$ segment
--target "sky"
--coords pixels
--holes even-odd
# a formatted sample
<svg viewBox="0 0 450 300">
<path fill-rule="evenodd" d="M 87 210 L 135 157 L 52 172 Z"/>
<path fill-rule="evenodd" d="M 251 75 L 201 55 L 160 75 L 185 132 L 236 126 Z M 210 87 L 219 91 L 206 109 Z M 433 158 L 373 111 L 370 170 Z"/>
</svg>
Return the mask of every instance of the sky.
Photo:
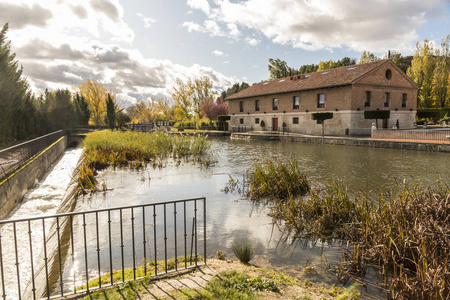
<svg viewBox="0 0 450 300">
<path fill-rule="evenodd" d="M 244 81 L 250 84 L 269 79 L 268 62 L 269 58 L 285 60 L 290 67 L 298 68 L 302 65 L 348 57 L 359 59 L 362 51 L 367 50 L 382 58 L 389 49 L 408 55 L 413 55 L 416 43 L 427 39 L 439 44 L 441 39 L 450 33 L 450 0 L 231 0 L 0 0 L 0 27 L 9 22 L 8 38 L 11 42 L 11 51 L 16 53 L 16 58 L 23 67 L 23 76 L 27 78 L 32 91 L 38 96 L 47 89 L 69 88 L 73 90 L 89 78 L 100 82 L 114 91 L 119 102 L 126 107 L 141 101 L 169 98 L 177 78 L 184 80 L 208 75 L 217 91 L 223 91 L 235 83 Z"/>
</svg>

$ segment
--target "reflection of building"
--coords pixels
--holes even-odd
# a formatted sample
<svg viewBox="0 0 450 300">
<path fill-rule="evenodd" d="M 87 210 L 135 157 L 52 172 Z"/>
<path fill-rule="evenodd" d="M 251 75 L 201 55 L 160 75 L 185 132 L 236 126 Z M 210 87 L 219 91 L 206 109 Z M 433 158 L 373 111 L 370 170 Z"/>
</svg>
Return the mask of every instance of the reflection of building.
<svg viewBox="0 0 450 300">
<path fill-rule="evenodd" d="M 399 122 L 400 128 L 407 128 L 412 127 L 415 121 L 417 93 L 418 89 L 417 85 L 408 77 L 390 60 L 381 60 L 374 62 L 349 66 L 318 72 L 283 78 L 259 83 L 227 98 L 229 111 L 231 115 L 230 130 L 234 131 L 249 130 L 282 130 L 284 126 L 291 132 L 310 134 L 321 134 L 322 127 L 311 119 L 311 112 L 333 112 L 333 118 L 325 122 L 325 133 L 331 135 L 370 135 L 371 124 L 374 120 L 364 120 L 364 110 L 390 110 L 390 119 L 383 121 L 384 126 L 391 128 Z M 265 127 L 261 127 L 263 120 Z"/>
</svg>

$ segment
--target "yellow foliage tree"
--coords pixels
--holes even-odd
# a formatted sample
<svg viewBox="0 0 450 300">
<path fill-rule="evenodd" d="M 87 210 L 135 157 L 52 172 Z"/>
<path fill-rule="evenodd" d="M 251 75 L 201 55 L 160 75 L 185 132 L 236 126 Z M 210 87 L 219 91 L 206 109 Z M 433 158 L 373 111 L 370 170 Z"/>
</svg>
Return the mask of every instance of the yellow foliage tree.
<svg viewBox="0 0 450 300">
<path fill-rule="evenodd" d="M 106 87 L 101 83 L 91 79 L 86 79 L 88 80 L 77 87 L 79 91 L 85 98 L 88 104 L 91 113 L 91 117 L 89 123 L 93 125 L 102 125 L 104 122 L 104 117 L 106 113 L 106 102 L 108 91 Z"/>
</svg>

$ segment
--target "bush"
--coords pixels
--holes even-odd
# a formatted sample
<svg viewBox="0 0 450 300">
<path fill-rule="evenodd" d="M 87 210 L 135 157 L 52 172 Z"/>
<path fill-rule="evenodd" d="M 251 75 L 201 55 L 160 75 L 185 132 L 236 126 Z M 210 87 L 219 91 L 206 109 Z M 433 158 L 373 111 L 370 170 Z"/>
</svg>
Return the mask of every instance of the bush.
<svg viewBox="0 0 450 300">
<path fill-rule="evenodd" d="M 388 110 L 367 110 L 369 111 L 364 111 L 364 118 L 367 119 L 389 119 L 390 117 L 390 111 Z"/>
<path fill-rule="evenodd" d="M 253 246 L 250 242 L 250 241 L 247 240 L 243 242 L 234 242 L 231 247 L 233 252 L 240 261 L 245 264 L 248 264 L 251 259 L 253 259 L 254 255 L 254 250 Z"/>
</svg>

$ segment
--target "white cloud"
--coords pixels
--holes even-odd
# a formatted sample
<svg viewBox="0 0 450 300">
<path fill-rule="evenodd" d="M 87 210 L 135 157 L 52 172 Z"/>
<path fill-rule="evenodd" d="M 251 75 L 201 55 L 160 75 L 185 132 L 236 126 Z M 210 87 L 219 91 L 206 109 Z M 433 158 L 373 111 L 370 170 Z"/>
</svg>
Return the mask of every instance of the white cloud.
<svg viewBox="0 0 450 300">
<path fill-rule="evenodd" d="M 224 53 L 221 51 L 216 49 L 217 50 L 215 50 L 211 53 L 217 56 L 224 56 Z"/>
<path fill-rule="evenodd" d="M 144 22 L 144 26 L 145 28 L 149 28 L 153 23 L 157 22 L 157 20 L 153 18 L 149 17 L 146 17 L 140 13 L 135 14 Z"/>
<path fill-rule="evenodd" d="M 245 40 L 248 44 L 252 46 L 256 46 L 260 44 L 261 40 L 253 38 L 251 38 L 247 37 Z"/>
<path fill-rule="evenodd" d="M 203 24 L 204 25 L 201 25 L 197 23 L 191 21 L 182 23 L 182 26 L 187 28 L 188 32 L 198 32 L 205 33 L 211 36 L 212 37 L 221 36 L 225 36 L 225 34 L 221 29 L 217 22 L 216 22 L 212 20 L 205 20 Z"/>
<path fill-rule="evenodd" d="M 208 2 L 208 0 L 187 0 L 187 5 L 194 9 L 199 9 L 206 13 L 207 15 L 210 11 L 210 6 Z"/>
<path fill-rule="evenodd" d="M 400 50 L 409 49 L 418 38 L 417 31 L 427 20 L 444 17 L 443 7 L 448 0 L 413 0 L 409 1 L 399 0 L 386 1 L 382 0 L 371 1 L 367 0 L 311 0 L 307 1 L 287 0 L 249 0 L 245 1 L 215 0 L 213 6 L 208 4 L 208 9 L 201 8 L 199 3 L 189 5 L 194 9 L 201 9 L 205 14 L 208 21 L 214 22 L 219 26 L 224 23 L 229 29 L 231 25 L 235 29 L 244 28 L 264 35 L 275 43 L 310 50 L 339 48 L 345 46 L 358 51 L 364 50 L 381 51 L 388 49 L 395 49 Z M 257 39 L 249 39 L 250 44 L 257 44 Z M 198 1 L 203 3 L 202 7 L 206 7 L 205 1 Z M 198 30 L 202 32 L 209 33 L 205 30 Z M 220 36 L 230 36 L 224 33 Z"/>
<path fill-rule="evenodd" d="M 45 89 L 72 88 L 91 78 L 113 88 L 117 93 L 117 99 L 126 106 L 143 99 L 169 97 L 177 76 L 181 78 L 205 76 L 210 77 L 216 87 L 225 88 L 238 80 L 232 77 L 228 77 L 210 68 L 198 65 L 186 66 L 175 64 L 168 60 L 147 58 L 138 50 L 131 47 L 135 32 L 123 21 L 124 10 L 118 0 L 81 0 L 76 3 L 58 0 L 47 0 L 44 7 L 51 7 L 51 14 L 41 5 L 42 1 L 34 0 L 15 0 L 12 4 L 4 5 L 4 0 L 0 0 L 1 15 L 13 16 L 20 8 L 28 13 L 22 18 L 16 18 L 11 22 L 8 37 L 11 42 L 12 52 L 16 53 L 16 58 L 23 67 L 23 74 L 27 79 L 33 92 L 37 94 L 43 93 Z M 203 24 L 213 34 L 222 34 L 219 25 L 212 21 Z M 143 21 L 151 24 L 154 20 L 139 14 Z M 35 17 L 36 12 L 44 13 Z"/>
</svg>

